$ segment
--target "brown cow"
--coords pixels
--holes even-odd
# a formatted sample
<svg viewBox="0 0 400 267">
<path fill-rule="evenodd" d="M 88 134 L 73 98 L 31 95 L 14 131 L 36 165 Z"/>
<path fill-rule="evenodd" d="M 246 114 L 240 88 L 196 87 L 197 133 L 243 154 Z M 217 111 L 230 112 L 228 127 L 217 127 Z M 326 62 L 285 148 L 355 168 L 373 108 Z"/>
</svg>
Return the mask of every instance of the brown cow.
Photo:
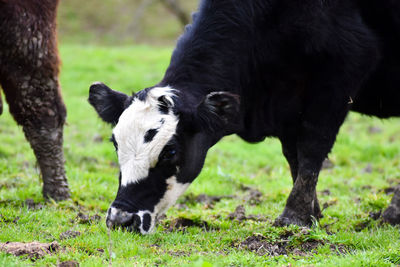
<svg viewBox="0 0 400 267">
<path fill-rule="evenodd" d="M 63 126 L 66 115 L 66 109 L 61 96 L 58 77 L 59 71 L 59 63 L 56 34 L 56 13 L 59 0 L 0 0 L 0 82 L 10 107 L 10 111 L 17 123 L 22 125 L 25 135 L 35 153 L 43 177 L 43 196 L 57 200 L 67 199 L 70 195 L 64 168 L 64 159 L 62 146 L 63 140 Z"/>
</svg>

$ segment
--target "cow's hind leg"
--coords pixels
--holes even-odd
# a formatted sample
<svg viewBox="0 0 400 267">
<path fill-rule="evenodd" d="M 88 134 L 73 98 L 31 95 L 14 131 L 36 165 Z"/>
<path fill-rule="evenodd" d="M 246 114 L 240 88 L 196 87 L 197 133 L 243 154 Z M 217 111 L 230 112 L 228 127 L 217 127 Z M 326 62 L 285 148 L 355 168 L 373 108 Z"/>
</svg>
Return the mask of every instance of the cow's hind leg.
<svg viewBox="0 0 400 267">
<path fill-rule="evenodd" d="M 394 225 L 399 224 L 400 224 L 400 186 L 399 184 L 396 188 L 395 192 L 390 205 L 389 206 L 385 211 L 382 216 L 383 221 Z"/>
</svg>

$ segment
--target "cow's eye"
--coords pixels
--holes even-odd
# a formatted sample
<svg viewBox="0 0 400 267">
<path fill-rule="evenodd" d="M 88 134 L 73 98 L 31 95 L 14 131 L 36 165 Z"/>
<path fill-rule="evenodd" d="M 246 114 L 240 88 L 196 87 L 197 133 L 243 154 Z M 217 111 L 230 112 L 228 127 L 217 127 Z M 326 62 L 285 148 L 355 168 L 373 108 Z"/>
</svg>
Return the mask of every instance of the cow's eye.
<svg viewBox="0 0 400 267">
<path fill-rule="evenodd" d="M 162 153 L 161 158 L 163 160 L 168 160 L 172 159 L 176 154 L 178 152 L 174 149 L 168 149 L 166 150 Z"/>
</svg>

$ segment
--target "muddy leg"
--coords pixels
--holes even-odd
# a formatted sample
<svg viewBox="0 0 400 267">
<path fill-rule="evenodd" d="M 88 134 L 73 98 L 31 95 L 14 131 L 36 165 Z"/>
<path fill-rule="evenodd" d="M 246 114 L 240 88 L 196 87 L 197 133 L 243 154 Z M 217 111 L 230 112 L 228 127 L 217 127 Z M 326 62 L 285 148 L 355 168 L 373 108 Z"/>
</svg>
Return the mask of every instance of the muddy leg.
<svg viewBox="0 0 400 267">
<path fill-rule="evenodd" d="M 317 220 L 322 217 L 322 216 L 316 192 L 316 186 L 318 179 L 318 171 L 310 171 L 305 168 L 299 168 L 299 174 L 295 182 L 292 190 L 287 201 L 285 208 L 283 212 L 275 221 L 275 225 L 280 226 L 294 224 L 301 226 L 308 226 L 312 224 L 312 219 L 314 218 Z"/>
<path fill-rule="evenodd" d="M 48 69 L 43 70 L 39 68 L 20 73 L 14 73 L 10 75 L 2 82 L 6 98 L 10 106 L 10 111 L 17 122 L 22 126 L 26 138 L 30 143 L 38 162 L 41 171 L 43 182 L 43 194 L 45 198 L 52 198 L 56 200 L 61 200 L 68 199 L 70 195 L 64 168 L 63 143 L 63 126 L 66 115 L 66 111 L 61 96 L 58 83 L 57 76 L 53 75 Z"/>
<path fill-rule="evenodd" d="M 68 199 L 70 196 L 68 185 L 64 168 L 64 160 L 62 144 L 63 144 L 63 127 L 61 126 L 55 128 L 43 126 L 39 128 L 28 126 L 24 126 L 23 129 L 26 137 L 35 153 L 41 171 L 43 182 L 43 196 L 46 198 L 51 198 L 58 201 Z"/>
<path fill-rule="evenodd" d="M 389 206 L 384 212 L 382 216 L 384 222 L 391 223 L 389 224 L 395 225 L 400 224 L 400 186 L 399 184 L 396 188 L 395 192 L 390 205 Z"/>
<path fill-rule="evenodd" d="M 294 180 L 294 186 L 289 196 L 283 213 L 276 219 L 275 224 L 279 226 L 284 225 L 294 224 L 302 226 L 310 226 L 314 217 L 317 221 L 322 216 L 317 197 L 316 187 L 320 170 L 324 161 L 331 149 L 333 145 L 340 127 L 344 120 L 349 108 L 346 95 L 338 95 L 338 91 L 327 89 L 311 91 L 307 109 L 303 114 L 302 120 L 295 145 L 297 150 L 294 151 L 294 144 L 285 145 L 283 142 L 283 151 L 291 166 L 292 175 L 296 175 L 297 168 L 297 176 Z M 325 88 L 322 85 L 315 88 Z M 294 157 L 297 156 L 297 161 Z"/>
</svg>

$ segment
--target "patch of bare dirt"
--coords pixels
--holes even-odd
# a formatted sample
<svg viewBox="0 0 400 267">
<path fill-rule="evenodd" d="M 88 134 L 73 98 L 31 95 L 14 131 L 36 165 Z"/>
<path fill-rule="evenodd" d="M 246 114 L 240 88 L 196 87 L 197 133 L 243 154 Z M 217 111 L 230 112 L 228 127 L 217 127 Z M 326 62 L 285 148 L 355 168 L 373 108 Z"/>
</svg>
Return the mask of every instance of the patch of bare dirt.
<svg viewBox="0 0 400 267">
<path fill-rule="evenodd" d="M 51 243 L 40 243 L 35 241 L 30 243 L 12 242 L 0 243 L 0 250 L 15 256 L 26 256 L 32 260 L 38 259 L 47 255 L 55 253 L 60 250 L 59 244 L 55 241 Z"/>
<path fill-rule="evenodd" d="M 57 265 L 59 267 L 79 267 L 79 263 L 75 261 L 69 260 L 71 261 L 66 261 L 62 262 Z"/>
<path fill-rule="evenodd" d="M 85 214 L 81 212 L 79 212 L 74 220 L 71 220 L 72 223 L 77 222 L 80 224 L 89 224 L 97 222 L 101 220 L 101 216 L 100 216 L 97 214 L 90 216 L 89 214 Z"/>
<path fill-rule="evenodd" d="M 184 197 L 182 202 L 178 204 L 179 206 L 184 208 L 187 207 L 186 204 L 194 205 L 195 204 L 200 203 L 204 204 L 210 208 L 213 208 L 215 203 L 216 203 L 224 199 L 232 199 L 237 197 L 233 195 L 215 196 L 204 194 L 197 195 L 191 194 L 189 194 Z"/>
<path fill-rule="evenodd" d="M 383 188 L 383 192 L 388 195 L 393 194 L 394 194 L 394 193 L 396 189 L 396 187 L 389 187 L 384 189 Z"/>
<path fill-rule="evenodd" d="M 185 232 L 188 227 L 196 227 L 201 228 L 206 231 L 209 231 L 213 229 L 217 229 L 215 227 L 211 227 L 206 221 L 199 220 L 201 221 L 196 221 L 191 219 L 185 218 L 178 218 L 176 219 L 175 219 L 169 223 L 167 231 L 171 232 L 176 231 L 181 231 Z"/>
<path fill-rule="evenodd" d="M 227 219 L 231 220 L 235 220 L 241 222 L 248 220 L 259 221 L 267 221 L 267 220 L 264 216 L 260 215 L 250 215 L 246 216 L 246 211 L 244 206 L 242 205 L 238 205 L 240 206 L 237 206 L 234 212 L 229 214 L 227 218 Z"/>
<path fill-rule="evenodd" d="M 37 203 L 32 199 L 26 199 L 24 205 L 29 208 L 27 209 L 36 210 L 41 209 L 43 208 L 43 204 L 39 203 Z"/>
<path fill-rule="evenodd" d="M 244 198 L 244 199 L 247 203 L 248 204 L 253 205 L 257 205 L 261 203 L 262 201 L 263 193 L 257 189 L 251 187 L 243 184 L 240 184 L 239 189 L 245 192 L 247 192 L 247 194 Z"/>
<path fill-rule="evenodd" d="M 380 218 L 382 214 L 382 210 L 380 210 L 376 212 L 371 212 L 369 213 L 369 217 L 374 220 L 378 220 Z"/>
<path fill-rule="evenodd" d="M 257 234 L 247 238 L 235 247 L 252 251 L 257 254 L 261 256 L 267 255 L 272 256 L 289 255 L 289 254 L 297 256 L 307 256 L 311 254 L 315 254 L 318 247 L 329 243 L 323 240 L 308 240 L 302 243 L 297 246 L 291 246 L 287 237 L 277 241 L 273 242 L 268 241 L 267 238 L 259 234 Z M 344 245 L 340 244 L 330 244 L 331 251 L 339 254 L 343 254 L 347 253 L 347 249 Z"/>
<path fill-rule="evenodd" d="M 68 231 L 61 233 L 59 237 L 61 241 L 62 240 L 67 239 L 74 238 L 81 235 L 82 234 L 78 231 L 76 231 L 68 230 Z"/>
</svg>

